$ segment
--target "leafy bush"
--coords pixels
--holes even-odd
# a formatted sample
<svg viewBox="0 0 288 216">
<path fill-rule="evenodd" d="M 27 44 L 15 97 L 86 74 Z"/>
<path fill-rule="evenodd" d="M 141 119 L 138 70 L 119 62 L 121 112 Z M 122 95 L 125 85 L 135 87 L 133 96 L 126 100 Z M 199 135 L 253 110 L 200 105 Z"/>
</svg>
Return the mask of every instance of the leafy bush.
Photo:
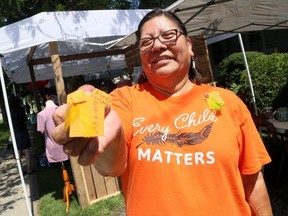
<svg viewBox="0 0 288 216">
<path fill-rule="evenodd" d="M 258 111 L 262 112 L 264 106 L 273 106 L 274 110 L 279 107 L 288 106 L 288 68 L 288 53 L 275 53 L 270 55 L 264 55 L 256 59 L 249 64 L 249 68 L 253 85 L 256 101 L 258 107 Z M 240 79 L 241 90 L 240 90 L 243 95 L 246 95 L 247 106 L 250 107 L 252 106 L 252 101 L 248 99 L 252 98 L 246 70 L 244 74 L 243 72 Z"/>
<path fill-rule="evenodd" d="M 276 53 L 268 55 L 256 52 L 246 52 L 247 59 L 251 76 L 256 101 L 258 110 L 259 113 L 263 113 L 263 108 L 266 106 L 272 106 L 274 110 L 280 107 L 288 107 L 288 53 Z M 254 110 L 253 107 L 252 95 L 242 53 L 234 53 L 223 60 L 220 65 L 218 75 L 218 82 L 219 86 L 230 89 L 243 100 L 251 111 Z"/>
<path fill-rule="evenodd" d="M 245 72 L 245 65 L 243 56 L 242 52 L 238 52 L 240 53 L 235 53 L 230 55 L 223 60 L 220 64 L 218 72 L 218 85 L 222 87 L 231 89 L 232 85 L 234 91 L 235 86 L 239 84 L 240 80 L 241 74 Z M 252 61 L 253 61 L 260 57 L 264 55 L 263 53 L 255 52 L 246 52 L 246 57 L 249 65 Z"/>
</svg>

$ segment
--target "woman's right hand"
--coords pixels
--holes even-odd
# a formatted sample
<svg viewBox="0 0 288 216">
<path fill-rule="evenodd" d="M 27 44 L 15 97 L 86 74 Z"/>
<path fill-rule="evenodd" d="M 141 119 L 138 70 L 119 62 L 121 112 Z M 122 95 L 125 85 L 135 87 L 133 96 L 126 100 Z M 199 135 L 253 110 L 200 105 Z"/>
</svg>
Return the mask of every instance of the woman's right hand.
<svg viewBox="0 0 288 216">
<path fill-rule="evenodd" d="M 78 156 L 78 164 L 85 166 L 94 163 L 98 171 L 103 175 L 118 176 L 125 170 L 126 166 L 127 158 L 124 138 L 121 121 L 117 113 L 109 106 L 105 106 L 104 132 L 104 136 L 89 138 L 79 137 L 73 138 L 69 137 L 69 128 L 68 131 L 65 128 L 65 116 L 69 105 L 65 104 L 58 107 L 54 113 L 53 118 L 56 127 L 51 134 L 53 138 L 58 144 L 63 145 L 63 149 L 66 154 L 70 156 Z M 86 86 L 80 87 L 86 91 L 93 91 L 94 87 L 89 86 L 85 85 Z"/>
</svg>

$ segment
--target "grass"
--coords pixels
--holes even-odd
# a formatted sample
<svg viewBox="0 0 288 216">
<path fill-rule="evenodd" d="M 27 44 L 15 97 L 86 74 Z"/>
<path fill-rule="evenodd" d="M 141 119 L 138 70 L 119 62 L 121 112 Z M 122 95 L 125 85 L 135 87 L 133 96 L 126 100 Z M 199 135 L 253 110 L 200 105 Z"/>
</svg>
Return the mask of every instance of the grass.
<svg viewBox="0 0 288 216">
<path fill-rule="evenodd" d="M 124 207 L 122 194 L 117 196 L 108 198 L 105 200 L 100 201 L 90 206 L 83 208 L 83 209 L 79 206 L 75 196 L 72 196 L 72 199 L 68 215 L 73 216 L 116 216 L 120 214 Z M 55 197 L 55 193 L 48 193 L 42 197 L 40 201 L 40 205 L 38 214 L 41 216 L 66 216 L 65 209 L 67 204 L 63 202 L 60 199 Z"/>
<path fill-rule="evenodd" d="M 39 188 L 39 192 L 41 195 L 39 202 L 38 212 L 39 216 L 51 216 L 49 215 L 58 216 L 66 215 L 65 209 L 67 204 L 63 200 L 63 193 L 62 193 L 64 185 L 61 168 L 59 165 L 54 167 L 46 168 L 39 168 L 37 171 L 38 180 Z M 124 202 L 122 194 L 102 200 L 87 207 L 81 209 L 75 192 L 70 197 L 71 204 L 69 208 L 69 215 L 74 216 L 114 216 L 119 215 L 119 212 L 123 211 L 124 207 Z M 69 165 L 65 165 L 69 174 L 70 182 L 75 185 L 73 181 L 71 168 Z"/>
</svg>

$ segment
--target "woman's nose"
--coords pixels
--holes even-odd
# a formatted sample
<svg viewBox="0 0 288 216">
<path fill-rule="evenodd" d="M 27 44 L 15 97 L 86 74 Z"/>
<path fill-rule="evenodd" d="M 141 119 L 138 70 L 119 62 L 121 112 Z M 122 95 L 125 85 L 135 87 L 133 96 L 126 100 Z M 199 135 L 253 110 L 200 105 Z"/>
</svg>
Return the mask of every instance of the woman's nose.
<svg viewBox="0 0 288 216">
<path fill-rule="evenodd" d="M 165 48 L 167 48 L 167 46 L 160 41 L 159 38 L 156 38 L 153 45 L 152 50 L 157 50 Z"/>
</svg>

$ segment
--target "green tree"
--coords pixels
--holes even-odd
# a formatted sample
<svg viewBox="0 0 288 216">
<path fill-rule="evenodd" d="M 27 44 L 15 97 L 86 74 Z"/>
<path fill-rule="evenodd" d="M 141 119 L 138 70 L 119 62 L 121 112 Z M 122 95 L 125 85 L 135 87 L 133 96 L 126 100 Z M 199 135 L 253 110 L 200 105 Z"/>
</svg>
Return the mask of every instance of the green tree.
<svg viewBox="0 0 288 216">
<path fill-rule="evenodd" d="M 0 26 L 4 26 L 26 18 L 34 15 L 41 12 L 46 11 L 61 11 L 84 10 L 91 10 L 112 9 L 130 9 L 133 5 L 133 1 L 125 0 L 103 0 L 99 1 L 81 0 L 31 0 L 27 1 L 19 0 L 1 0 L 0 7 Z"/>
<path fill-rule="evenodd" d="M 173 3 L 177 1 L 175 0 L 141 0 L 139 4 L 139 8 L 145 9 L 152 8 L 165 8 L 172 4 Z"/>
</svg>

